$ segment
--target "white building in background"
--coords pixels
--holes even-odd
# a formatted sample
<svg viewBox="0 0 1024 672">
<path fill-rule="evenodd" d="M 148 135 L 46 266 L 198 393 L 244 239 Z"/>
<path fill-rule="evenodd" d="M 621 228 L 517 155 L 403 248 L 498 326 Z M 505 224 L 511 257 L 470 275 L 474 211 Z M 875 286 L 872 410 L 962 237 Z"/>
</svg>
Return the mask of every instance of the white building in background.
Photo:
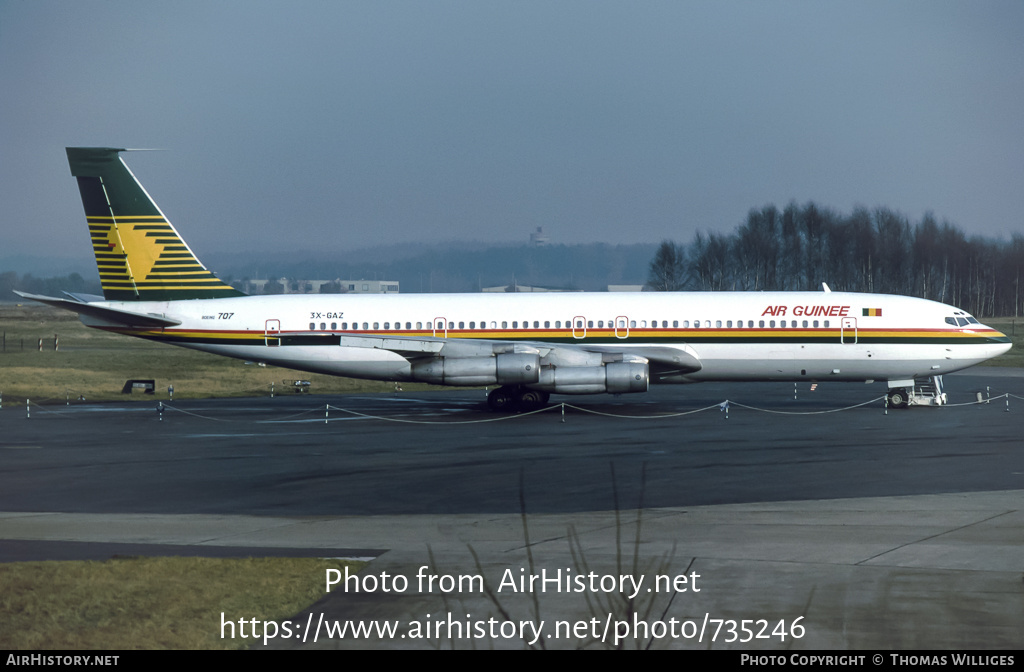
<svg viewBox="0 0 1024 672">
<path fill-rule="evenodd" d="M 546 245 L 550 242 L 550 238 L 543 231 L 543 226 L 538 226 L 535 232 L 530 234 L 530 246 L 542 246 Z"/>
<path fill-rule="evenodd" d="M 267 294 L 267 285 L 273 282 L 281 286 L 283 294 L 310 294 L 323 293 L 325 285 L 333 285 L 342 293 L 375 294 L 389 294 L 400 293 L 399 282 L 391 280 L 347 280 L 343 279 L 327 280 L 299 280 L 282 277 L 277 279 L 250 279 L 240 284 L 239 289 L 249 294 Z M 326 291 L 332 293 L 329 286 Z"/>
<path fill-rule="evenodd" d="M 483 287 L 480 292 L 489 293 L 521 293 L 544 292 L 554 292 L 581 291 L 579 290 L 570 290 L 524 285 L 514 283 L 511 285 L 507 285 L 488 287 Z"/>
</svg>

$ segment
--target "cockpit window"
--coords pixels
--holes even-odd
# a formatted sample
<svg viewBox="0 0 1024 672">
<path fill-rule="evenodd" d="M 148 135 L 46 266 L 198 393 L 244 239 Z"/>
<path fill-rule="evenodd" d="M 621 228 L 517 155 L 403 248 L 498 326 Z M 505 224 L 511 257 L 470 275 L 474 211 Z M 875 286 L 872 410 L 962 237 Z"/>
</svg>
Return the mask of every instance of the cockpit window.
<svg viewBox="0 0 1024 672">
<path fill-rule="evenodd" d="M 957 318 L 951 317 L 946 317 L 944 322 L 953 326 L 957 326 L 956 319 Z"/>
<path fill-rule="evenodd" d="M 968 317 L 967 319 L 969 324 L 980 324 L 978 320 L 972 317 Z"/>
<path fill-rule="evenodd" d="M 960 326 L 965 326 L 968 324 L 968 320 L 965 318 L 960 317 L 956 318 L 959 327 Z"/>
</svg>

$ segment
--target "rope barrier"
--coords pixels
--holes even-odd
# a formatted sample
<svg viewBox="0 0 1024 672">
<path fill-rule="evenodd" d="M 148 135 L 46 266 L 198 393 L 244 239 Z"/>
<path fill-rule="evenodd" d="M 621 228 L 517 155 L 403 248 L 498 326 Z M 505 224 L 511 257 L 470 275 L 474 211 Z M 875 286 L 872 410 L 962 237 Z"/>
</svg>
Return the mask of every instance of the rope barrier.
<svg viewBox="0 0 1024 672">
<path fill-rule="evenodd" d="M 392 422 L 411 424 L 442 425 L 452 425 L 475 424 L 505 421 L 551 411 L 559 408 L 558 404 L 534 410 L 511 415 L 476 420 L 458 421 L 423 421 L 398 418 L 389 418 L 385 416 L 376 416 L 329 405 L 329 408 L 365 419 L 374 419 Z"/>
<path fill-rule="evenodd" d="M 1005 392 L 1004 394 L 974 401 L 955 404 L 944 404 L 944 406 L 951 407 L 960 407 L 976 405 L 983 405 L 988 404 L 992 401 L 1006 397 L 1015 396 Z"/>
<path fill-rule="evenodd" d="M 655 415 L 632 415 L 616 414 L 580 407 L 570 404 L 563 403 L 562 406 L 590 414 L 608 417 L 631 419 L 659 419 L 679 417 L 690 415 L 703 412 L 714 409 L 725 410 L 730 402 L 726 401 L 703 408 L 676 413 Z"/>
<path fill-rule="evenodd" d="M 833 413 L 849 410 L 887 399 L 885 395 L 854 405 L 835 409 L 829 409 L 821 411 L 784 411 L 754 407 L 735 402 L 726 401 L 725 403 L 734 405 L 741 408 L 760 412 L 784 415 L 813 415 Z"/>
<path fill-rule="evenodd" d="M 371 414 L 336 406 L 329 403 L 275 418 L 252 420 L 224 418 L 194 412 L 159 401 L 156 409 L 162 421 L 164 411 L 172 411 L 200 419 L 218 422 L 237 422 L 255 424 L 286 423 L 323 411 L 325 424 L 330 421 L 329 412 L 334 411 L 361 419 L 408 424 L 431 425 L 468 425 L 509 421 L 544 413 L 560 411 L 563 424 L 567 409 L 587 414 L 613 418 L 645 420 L 659 420 L 683 417 L 717 409 L 725 413 L 727 420 L 730 408 L 734 407 L 757 412 L 781 415 L 804 416 L 828 414 L 856 409 L 887 399 L 884 395 L 860 403 L 839 408 L 809 411 L 786 410 L 758 407 L 727 399 L 721 402 L 701 408 L 678 412 L 652 415 L 633 415 L 607 412 L 563 402 L 528 411 L 473 420 L 422 420 Z M 1024 397 L 1008 393 L 974 401 L 942 405 L 950 408 L 982 405 L 1005 399 L 1005 410 L 1009 412 L 1009 398 L 1024 400 Z M 83 411 L 66 411 L 49 408 L 26 398 L 26 418 L 30 418 L 31 408 L 35 407 L 37 411 L 50 415 L 77 415 Z M 139 407 L 131 410 L 144 410 Z"/>
</svg>

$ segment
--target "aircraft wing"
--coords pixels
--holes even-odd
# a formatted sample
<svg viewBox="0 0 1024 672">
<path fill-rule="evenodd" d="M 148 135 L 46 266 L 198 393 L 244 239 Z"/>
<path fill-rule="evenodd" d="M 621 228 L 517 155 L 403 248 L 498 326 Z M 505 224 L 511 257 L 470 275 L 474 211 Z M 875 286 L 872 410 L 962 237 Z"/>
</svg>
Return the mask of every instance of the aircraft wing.
<svg viewBox="0 0 1024 672">
<path fill-rule="evenodd" d="M 542 365 L 562 367 L 592 366 L 615 361 L 634 361 L 645 360 L 659 378 L 692 373 L 700 370 L 702 365 L 695 352 L 687 346 L 678 347 L 660 346 L 620 347 L 613 345 L 588 345 L 492 339 L 456 339 L 437 337 L 389 337 L 348 334 L 340 336 L 340 346 L 380 349 L 396 353 L 411 361 L 427 358 L 462 359 L 491 357 L 508 354 L 537 354 Z"/>
<path fill-rule="evenodd" d="M 14 290 L 16 294 L 24 298 L 78 313 L 89 326 L 110 326 L 140 328 L 160 328 L 180 325 L 181 321 L 160 315 L 139 313 L 74 300 L 43 296 Z"/>
</svg>

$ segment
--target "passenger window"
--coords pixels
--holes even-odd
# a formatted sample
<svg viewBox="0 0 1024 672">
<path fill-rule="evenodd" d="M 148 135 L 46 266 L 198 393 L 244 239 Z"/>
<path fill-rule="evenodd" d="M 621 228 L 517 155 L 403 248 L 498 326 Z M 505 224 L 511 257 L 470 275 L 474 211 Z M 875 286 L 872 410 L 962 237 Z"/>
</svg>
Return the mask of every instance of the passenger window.
<svg viewBox="0 0 1024 672">
<path fill-rule="evenodd" d="M 759 328 L 764 328 L 765 324 L 764 320 L 760 320 L 759 323 Z"/>
<path fill-rule="evenodd" d="M 364 322 L 363 324 L 362 322 L 362 329 L 364 330 L 368 330 L 369 328 L 369 327 L 368 323 Z"/>
<path fill-rule="evenodd" d="M 673 321 L 673 326 L 674 328 L 678 328 L 679 327 L 679 323 L 678 320 L 674 320 L 676 321 Z"/>
<path fill-rule="evenodd" d="M 593 328 L 594 324 L 594 323 L 591 319 L 587 324 L 588 328 Z"/>
<path fill-rule="evenodd" d="M 310 323 L 309 326 L 310 331 L 315 330 L 315 323 Z"/>
<path fill-rule="evenodd" d="M 775 322 L 774 320 L 770 320 L 769 323 L 770 328 L 775 328 Z"/>
<path fill-rule="evenodd" d="M 814 320 L 813 323 L 812 322 L 814 328 L 818 328 L 819 326 L 819 322 L 818 320 Z"/>
<path fill-rule="evenodd" d="M 331 324 L 331 329 L 332 331 L 337 330 L 337 323 L 333 322 Z"/>
<path fill-rule="evenodd" d="M 539 329 L 539 321 L 534 321 L 534 325 L 533 325 L 535 329 Z"/>
<path fill-rule="evenodd" d="M 379 324 L 378 322 L 374 322 L 373 324 L 373 328 L 374 330 L 378 330 L 379 328 Z"/>
<path fill-rule="evenodd" d="M 647 322 L 646 320 L 642 320 L 640 324 L 641 327 L 645 327 L 647 326 Z M 634 323 L 635 325 L 635 322 Z"/>
<path fill-rule="evenodd" d="M 829 320 L 825 320 L 823 324 L 824 328 L 828 328 L 829 326 Z"/>
<path fill-rule="evenodd" d="M 389 330 L 390 328 L 390 324 L 389 322 L 385 322 L 384 324 L 384 328 L 385 330 Z"/>
<path fill-rule="evenodd" d="M 550 321 L 545 321 L 544 323 L 544 327 L 546 328 L 550 328 Z"/>
<path fill-rule="evenodd" d="M 722 322 L 721 320 L 717 320 L 716 323 L 716 328 L 721 328 L 722 324 Z"/>
<path fill-rule="evenodd" d="M 700 324 L 700 320 L 695 320 L 694 323 L 694 328 L 699 329 L 701 325 Z"/>
<path fill-rule="evenodd" d="M 727 322 L 727 328 L 732 328 L 733 324 L 734 323 L 730 320 L 728 321 Z"/>
<path fill-rule="evenodd" d="M 598 324 L 598 328 L 603 328 L 604 326 L 604 321 L 599 319 Z M 590 321 L 589 324 L 590 327 L 593 327 L 593 321 Z"/>
<path fill-rule="evenodd" d="M 636 322 L 635 320 L 631 320 L 630 323 L 630 328 L 635 328 L 636 326 Z"/>
<path fill-rule="evenodd" d="M 348 324 L 343 322 L 341 326 L 342 330 L 347 330 L 348 328 Z"/>
<path fill-rule="evenodd" d="M 555 327 L 556 329 L 560 329 L 561 327 L 561 321 L 556 321 L 555 323 Z"/>
</svg>

